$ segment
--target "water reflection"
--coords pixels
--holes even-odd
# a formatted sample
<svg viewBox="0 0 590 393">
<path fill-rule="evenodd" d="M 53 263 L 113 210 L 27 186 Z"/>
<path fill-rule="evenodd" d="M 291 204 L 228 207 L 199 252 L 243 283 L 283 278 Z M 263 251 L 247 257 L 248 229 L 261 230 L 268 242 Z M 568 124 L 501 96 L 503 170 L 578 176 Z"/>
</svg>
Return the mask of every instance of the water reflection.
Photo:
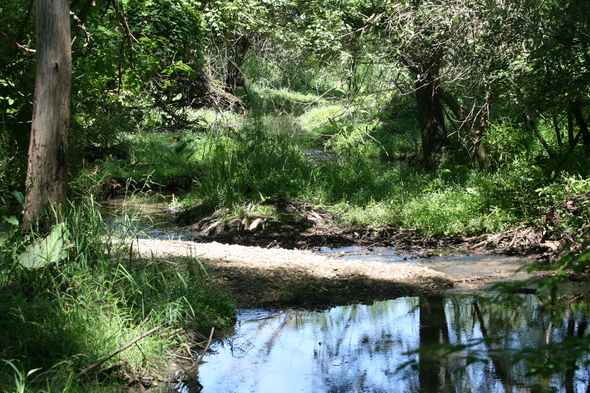
<svg viewBox="0 0 590 393">
<path fill-rule="evenodd" d="M 536 348 L 548 342 L 560 342 L 571 334 L 586 335 L 586 313 L 571 314 L 556 319 L 535 296 L 523 295 L 519 306 L 493 303 L 481 298 L 465 296 L 406 298 L 377 302 L 372 305 L 353 305 L 333 308 L 323 312 L 290 310 L 269 315 L 244 313 L 236 327 L 236 335 L 213 348 L 218 352 L 206 357 L 206 363 L 199 366 L 199 379 L 205 393 L 224 392 L 407 392 L 529 392 L 532 381 L 526 374 L 530 366 L 523 361 L 513 362 L 511 349 L 527 347 Z M 584 392 L 589 389 L 587 368 L 583 367 L 581 371 L 557 373 L 551 382 L 560 392 Z M 432 344 L 473 344 L 460 352 L 443 351 L 422 353 L 412 352 L 432 345 Z M 470 355 L 481 357 L 484 362 L 470 363 Z M 493 343 L 483 338 L 502 337 Z M 399 368 L 409 362 L 413 367 Z M 587 356 L 577 362 L 590 360 Z"/>
</svg>

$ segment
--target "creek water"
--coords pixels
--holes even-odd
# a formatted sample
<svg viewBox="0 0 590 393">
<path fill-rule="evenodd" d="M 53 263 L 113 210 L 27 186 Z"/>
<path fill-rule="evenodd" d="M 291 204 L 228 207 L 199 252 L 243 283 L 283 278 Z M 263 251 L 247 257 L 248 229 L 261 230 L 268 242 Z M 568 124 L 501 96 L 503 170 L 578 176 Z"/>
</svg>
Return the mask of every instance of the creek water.
<svg viewBox="0 0 590 393">
<path fill-rule="evenodd" d="M 524 361 L 513 363 L 512 351 L 519 348 L 540 346 L 547 342 L 558 342 L 566 337 L 572 323 L 581 329 L 585 316 L 579 315 L 555 322 L 536 296 L 520 295 L 519 306 L 500 307 L 487 299 L 461 295 L 441 297 L 411 297 L 376 302 L 371 305 L 353 305 L 337 307 L 321 312 L 289 310 L 272 313 L 255 310 L 242 310 L 234 336 L 213 346 L 215 353 L 205 357 L 205 363 L 199 366 L 198 377 L 203 392 L 235 393 L 310 392 L 528 392 L 533 381 L 527 376 L 528 364 Z M 588 387 L 588 368 L 583 368 L 569 374 L 556 375 L 551 382 L 560 391 L 565 391 L 565 384 L 571 384 L 576 392 L 586 392 Z M 415 353 L 421 348 L 443 343 L 454 344 L 469 344 L 473 346 L 455 353 Z M 481 340 L 488 337 L 503 337 L 492 345 Z M 470 364 L 468 360 L 476 357 L 482 360 Z M 577 361 L 588 361 L 587 356 Z"/>
<path fill-rule="evenodd" d="M 213 344 L 213 351 L 198 368 L 198 379 L 204 393 L 340 392 L 530 392 L 534 381 L 526 373 L 533 365 L 529 362 L 515 360 L 515 351 L 526 348 L 536 348 L 549 343 L 557 344 L 574 334 L 581 336 L 586 335 L 589 311 L 579 307 L 575 313 L 550 308 L 547 295 L 515 295 L 510 302 L 500 301 L 489 290 L 490 284 L 524 278 L 525 274 L 517 271 L 528 262 L 521 258 L 498 256 L 435 255 L 428 258 L 413 258 L 394 249 L 362 249 L 355 246 L 319 252 L 332 257 L 383 261 L 391 263 L 411 262 L 445 272 L 453 277 L 474 277 L 458 284 L 453 291 L 441 296 L 408 297 L 376 302 L 370 305 L 356 304 L 331 308 L 323 311 L 295 310 L 241 310 L 234 334 L 226 340 Z M 557 373 L 549 380 L 557 392 L 586 392 L 590 390 L 588 366 L 577 369 L 572 365 Z M 432 345 L 466 345 L 465 349 L 450 353 L 422 353 L 416 352 Z M 590 361 L 590 357 L 585 355 L 573 361 L 580 363 Z M 578 285 L 576 292 L 587 292 L 587 286 Z M 499 340 L 492 343 L 486 340 L 492 338 Z"/>
<path fill-rule="evenodd" d="M 117 198 L 111 199 L 102 203 L 103 218 L 106 224 L 117 231 L 120 234 L 126 235 L 130 234 L 134 237 L 145 238 L 150 238 L 164 240 L 190 240 L 189 234 L 184 230 L 173 224 L 171 219 L 170 210 L 170 206 L 174 204 L 174 195 L 168 195 L 156 194 L 151 196 L 123 198 Z"/>
<path fill-rule="evenodd" d="M 371 305 L 355 304 L 318 311 L 290 309 L 284 310 L 241 309 L 232 336 L 211 345 L 212 352 L 204 357 L 191 379 L 198 380 L 198 384 L 184 383 L 174 387 L 174 392 L 191 393 L 199 391 L 206 393 L 377 392 L 532 392 L 535 381 L 527 374 L 536 362 L 514 356 L 518 350 L 560 343 L 569 338 L 587 336 L 590 309 L 585 302 L 575 307 L 559 308 L 547 300 L 548 295 L 516 295 L 510 302 L 498 301 L 488 289 L 494 283 L 525 278 L 527 274 L 517 271 L 529 262 L 525 259 L 498 255 L 472 256 L 445 251 L 434 251 L 425 258 L 418 258 L 395 249 L 345 247 L 338 249 L 324 249 L 316 251 L 332 258 L 375 260 L 390 263 L 413 263 L 441 271 L 460 281 L 454 290 L 442 296 L 409 297 L 375 302 Z M 169 224 L 163 209 L 167 207 L 166 201 L 144 201 L 135 201 L 135 206 L 114 201 L 109 208 L 130 212 L 134 219 L 119 215 L 111 215 L 108 222 L 120 230 L 139 229 L 143 236 L 164 239 L 188 240 L 187 236 Z M 546 382 L 557 392 L 590 392 L 590 356 L 583 354 L 556 368 Z M 465 346 L 458 352 L 416 352 L 422 349 L 449 344 Z M 548 352 L 538 352 L 537 362 L 546 363 L 550 361 Z M 587 294 L 587 286 L 579 285 L 568 290 Z"/>
</svg>

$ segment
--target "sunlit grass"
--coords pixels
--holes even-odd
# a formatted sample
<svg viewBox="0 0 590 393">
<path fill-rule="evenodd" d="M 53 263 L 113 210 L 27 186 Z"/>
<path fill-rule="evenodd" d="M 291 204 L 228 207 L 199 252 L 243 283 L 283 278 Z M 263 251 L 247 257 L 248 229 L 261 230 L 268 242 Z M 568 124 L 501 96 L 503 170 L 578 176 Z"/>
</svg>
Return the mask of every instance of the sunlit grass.
<svg viewBox="0 0 590 393">
<path fill-rule="evenodd" d="M 102 166 L 101 173 L 143 186 L 179 187 L 188 192 L 183 205 L 200 205 L 205 215 L 219 209 L 229 209 L 229 218 L 273 214 L 257 206 L 272 198 L 295 199 L 332 210 L 340 222 L 377 227 L 389 225 L 413 230 L 424 235 L 458 236 L 505 230 L 524 221 L 532 221 L 542 211 L 568 198 L 563 190 L 585 182 L 582 172 L 577 184 L 567 172 L 560 174 L 557 169 L 578 171 L 569 159 L 564 165 L 543 159 L 545 153 L 532 133 L 521 132 L 520 125 L 506 121 L 490 125 L 484 141 L 492 166 L 490 171 L 476 171 L 463 156 L 445 155 L 438 170 L 426 171 L 420 165 L 420 138 L 415 117 L 407 108 L 411 103 L 407 98 L 388 94 L 388 110 L 376 110 L 370 100 L 324 102 L 314 95 L 254 84 L 248 87 L 250 112 L 246 114 L 218 113 L 208 110 L 191 110 L 191 116 L 202 120 L 207 126 L 207 132 L 152 132 L 129 135 L 130 155 L 125 159 L 113 159 Z M 553 141 L 550 128 L 542 127 L 549 141 Z M 317 150 L 329 152 L 333 155 L 314 155 Z M 573 161 L 583 162 L 582 158 L 572 155 Z"/>
<path fill-rule="evenodd" d="M 334 130 L 329 127 L 335 119 L 336 120 L 345 114 L 345 107 L 338 105 L 326 105 L 311 108 L 297 118 L 303 130 L 312 133 L 316 133 L 332 134 Z"/>
</svg>

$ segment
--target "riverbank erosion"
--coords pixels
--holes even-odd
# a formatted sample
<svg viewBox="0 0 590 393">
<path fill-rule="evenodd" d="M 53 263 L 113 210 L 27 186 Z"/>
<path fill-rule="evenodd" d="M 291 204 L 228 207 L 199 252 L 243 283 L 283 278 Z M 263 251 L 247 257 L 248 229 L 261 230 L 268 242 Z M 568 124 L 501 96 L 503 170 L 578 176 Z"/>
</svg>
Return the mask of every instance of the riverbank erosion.
<svg viewBox="0 0 590 393">
<path fill-rule="evenodd" d="M 272 248 L 250 247 L 217 243 L 203 243 L 146 239 L 129 240 L 134 256 L 144 259 L 163 259 L 172 261 L 189 258 L 198 262 L 207 280 L 230 294 L 235 300 L 237 306 L 243 308 L 282 306 L 294 306 L 310 308 L 319 308 L 333 305 L 370 302 L 380 299 L 389 299 L 405 296 L 414 296 L 440 292 L 453 286 L 453 280 L 444 274 L 431 269 L 404 263 L 391 264 L 373 261 L 343 260 L 330 258 L 307 251 Z"/>
</svg>

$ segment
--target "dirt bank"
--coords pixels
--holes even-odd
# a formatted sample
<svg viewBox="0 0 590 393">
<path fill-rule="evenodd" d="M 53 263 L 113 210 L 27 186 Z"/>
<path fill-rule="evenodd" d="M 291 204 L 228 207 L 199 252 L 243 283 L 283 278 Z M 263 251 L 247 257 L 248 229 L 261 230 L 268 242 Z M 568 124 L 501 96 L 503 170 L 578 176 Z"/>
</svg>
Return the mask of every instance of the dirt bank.
<svg viewBox="0 0 590 393">
<path fill-rule="evenodd" d="M 216 242 L 204 243 L 133 239 L 133 250 L 140 256 L 146 258 L 195 258 L 201 262 L 209 275 L 209 280 L 230 293 L 239 307 L 261 307 L 283 305 L 307 307 L 322 307 L 331 305 L 370 302 L 375 300 L 418 295 L 426 293 L 439 292 L 453 286 L 453 281 L 444 274 L 431 269 L 404 264 L 391 264 L 376 262 L 345 260 L 329 258 L 307 251 L 222 244 Z"/>
<path fill-rule="evenodd" d="M 541 224 L 531 224 L 523 223 L 519 226 L 502 233 L 485 233 L 478 236 L 466 237 L 449 237 L 439 236 L 425 237 L 410 229 L 387 227 L 377 229 L 340 223 L 335 217 L 326 210 L 291 200 L 275 198 L 267 200 L 264 204 L 271 206 L 276 212 L 275 217 L 254 216 L 239 218 L 226 217 L 228 212 L 223 210 L 205 213 L 198 207 L 175 213 L 174 221 L 192 233 L 195 240 L 203 242 L 214 242 L 271 248 L 276 247 L 302 250 L 318 247 L 339 247 L 349 245 L 358 245 L 366 247 L 396 247 L 413 254 L 421 254 L 437 249 L 455 248 L 471 253 L 491 253 L 526 256 L 545 261 L 552 261 L 559 257 L 565 244 L 574 241 L 568 232 L 550 231 L 551 225 L 560 219 L 553 210 L 547 212 L 543 217 Z M 572 202 L 568 211 L 574 211 L 576 204 Z"/>
</svg>

